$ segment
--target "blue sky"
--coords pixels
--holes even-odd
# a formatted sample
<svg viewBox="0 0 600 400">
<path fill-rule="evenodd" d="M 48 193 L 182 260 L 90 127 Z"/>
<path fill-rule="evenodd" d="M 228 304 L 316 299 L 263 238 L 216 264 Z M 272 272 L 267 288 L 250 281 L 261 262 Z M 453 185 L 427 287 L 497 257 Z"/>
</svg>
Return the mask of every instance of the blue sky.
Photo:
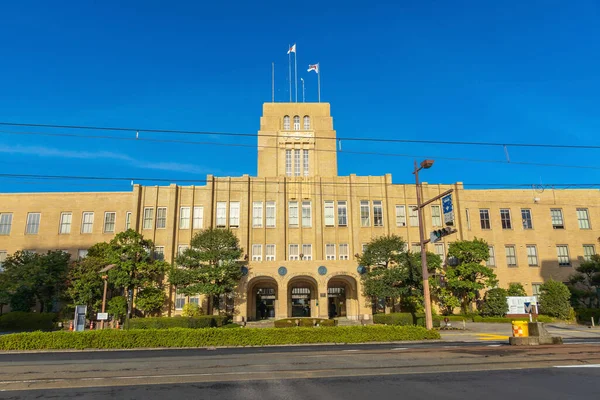
<svg viewBox="0 0 600 400">
<path fill-rule="evenodd" d="M 461 1 L 410 1 L 370 2 L 336 1 L 294 3 L 278 1 L 181 2 L 141 1 L 77 1 L 57 3 L 21 0 L 0 4 L 0 122 L 109 126 L 249 133 L 258 131 L 262 104 L 271 98 L 271 61 L 276 63 L 276 101 L 287 100 L 287 45 L 297 42 L 299 76 L 306 80 L 307 101 L 316 101 L 316 74 L 306 72 L 307 64 L 320 62 L 322 69 L 322 100 L 330 102 L 338 136 L 384 138 L 600 145 L 600 3 L 594 0 L 501 2 Z M 9 134 L 5 131 L 66 133 L 64 129 L 0 127 L 0 173 L 148 177 L 172 180 L 203 179 L 210 173 L 221 176 L 256 173 L 256 151 L 252 148 L 119 141 Z M 600 169 L 544 167 L 440 160 L 422 178 L 431 183 L 600 183 Z M 415 144 L 343 143 L 343 150 L 370 151 L 437 157 L 504 160 L 503 148 Z M 340 153 L 338 157 L 340 174 L 379 175 L 392 172 L 395 183 L 411 182 L 412 157 L 379 157 Z M 597 167 L 598 150 L 508 148 L 512 160 Z M 0 191 L 129 190 L 129 182 L 49 181 L 0 179 Z M 252 138 L 235 140 L 217 136 L 150 135 L 142 133 L 142 137 L 255 144 Z M 80 134 L 114 134 L 81 130 Z"/>
</svg>

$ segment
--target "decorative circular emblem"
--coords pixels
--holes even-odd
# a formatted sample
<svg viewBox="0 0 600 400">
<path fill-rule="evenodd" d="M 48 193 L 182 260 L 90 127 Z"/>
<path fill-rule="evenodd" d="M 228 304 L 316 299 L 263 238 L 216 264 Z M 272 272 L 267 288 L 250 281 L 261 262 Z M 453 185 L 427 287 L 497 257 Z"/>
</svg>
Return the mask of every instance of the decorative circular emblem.
<svg viewBox="0 0 600 400">
<path fill-rule="evenodd" d="M 281 276 L 285 276 L 287 273 L 287 268 L 283 266 L 280 266 L 278 270 L 278 274 Z"/>
<path fill-rule="evenodd" d="M 365 266 L 359 265 L 357 268 L 357 272 L 362 275 L 363 274 L 367 272 L 367 270 Z"/>
<path fill-rule="evenodd" d="M 247 266 L 242 266 L 241 268 L 241 272 L 243 276 L 247 276 L 249 272 L 249 270 Z"/>
<path fill-rule="evenodd" d="M 327 268 L 324 266 L 320 266 L 318 269 L 318 273 L 323 276 L 327 274 Z"/>
</svg>

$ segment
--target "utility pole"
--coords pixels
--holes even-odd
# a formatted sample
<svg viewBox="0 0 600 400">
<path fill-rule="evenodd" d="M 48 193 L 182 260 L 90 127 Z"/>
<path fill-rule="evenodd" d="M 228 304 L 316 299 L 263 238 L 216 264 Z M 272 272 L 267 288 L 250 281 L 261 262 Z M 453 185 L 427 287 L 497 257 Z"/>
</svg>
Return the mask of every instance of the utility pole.
<svg viewBox="0 0 600 400">
<path fill-rule="evenodd" d="M 103 273 L 102 278 L 104 282 L 103 296 L 102 303 L 102 313 L 105 313 L 106 304 L 108 277 L 107 272 L 116 266 L 114 264 L 110 264 L 101 270 L 100 272 Z M 104 329 L 105 320 L 101 320 L 101 328 L 99 329 Z"/>
</svg>

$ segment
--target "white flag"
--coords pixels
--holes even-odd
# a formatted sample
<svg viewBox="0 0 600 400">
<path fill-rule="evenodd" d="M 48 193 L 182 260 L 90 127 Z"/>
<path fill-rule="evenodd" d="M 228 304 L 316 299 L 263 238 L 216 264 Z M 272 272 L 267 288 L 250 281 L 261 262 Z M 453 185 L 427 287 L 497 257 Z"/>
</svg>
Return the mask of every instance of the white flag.
<svg viewBox="0 0 600 400">
<path fill-rule="evenodd" d="M 314 71 L 318 74 L 319 72 L 319 64 L 317 63 L 318 64 L 309 65 L 309 67 L 307 71 L 307 72 Z"/>
<path fill-rule="evenodd" d="M 296 53 L 296 44 L 294 44 L 294 45 L 290 47 L 287 53 L 288 54 L 292 53 Z"/>
</svg>

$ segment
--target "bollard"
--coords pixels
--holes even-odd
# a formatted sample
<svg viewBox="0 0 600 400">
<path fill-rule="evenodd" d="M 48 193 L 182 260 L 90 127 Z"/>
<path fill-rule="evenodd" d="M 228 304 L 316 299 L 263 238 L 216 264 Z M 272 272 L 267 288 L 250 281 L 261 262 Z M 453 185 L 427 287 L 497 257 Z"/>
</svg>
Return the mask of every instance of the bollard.
<svg viewBox="0 0 600 400">
<path fill-rule="evenodd" d="M 94 330 L 94 321 L 90 321 L 90 328 L 88 329 L 93 330 Z"/>
<path fill-rule="evenodd" d="M 69 327 L 69 331 L 73 331 L 74 327 L 74 325 L 73 321 L 70 321 Z"/>
<path fill-rule="evenodd" d="M 594 317 L 592 315 L 591 319 L 592 327 L 595 327 L 594 321 Z"/>
</svg>

